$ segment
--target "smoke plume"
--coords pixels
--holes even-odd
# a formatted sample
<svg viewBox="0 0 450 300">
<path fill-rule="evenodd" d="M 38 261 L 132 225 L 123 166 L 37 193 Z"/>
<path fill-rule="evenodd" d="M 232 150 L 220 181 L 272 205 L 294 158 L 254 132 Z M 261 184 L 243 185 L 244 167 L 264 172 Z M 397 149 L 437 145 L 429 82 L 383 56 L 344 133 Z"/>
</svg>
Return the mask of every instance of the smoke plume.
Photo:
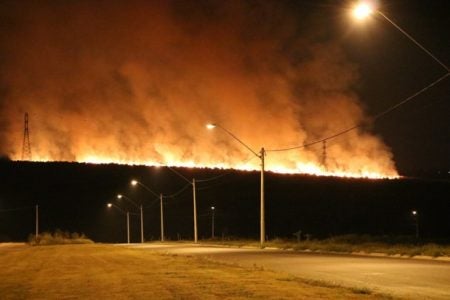
<svg viewBox="0 0 450 300">
<path fill-rule="evenodd" d="M 34 160 L 163 164 L 208 167 L 258 168 L 260 160 L 222 130 L 207 131 L 204 125 L 210 122 L 219 124 L 237 136 L 257 152 L 262 147 L 273 149 L 290 147 L 320 139 L 357 124 L 370 124 L 357 95 L 351 91 L 358 79 L 357 67 L 349 62 L 338 42 L 314 38 L 314 29 L 305 25 L 284 1 L 134 1 L 38 1 L 25 4 L 18 1 L 1 3 L 0 70 L 0 154 L 20 160 L 23 135 L 23 113 L 29 112 L 31 149 Z M 395 176 L 396 172 L 391 152 L 378 137 L 364 129 L 357 129 L 327 142 L 326 158 L 321 144 L 292 151 L 266 153 L 267 168 L 273 171 L 323 173 L 339 175 L 372 176 L 376 174 Z"/>
</svg>

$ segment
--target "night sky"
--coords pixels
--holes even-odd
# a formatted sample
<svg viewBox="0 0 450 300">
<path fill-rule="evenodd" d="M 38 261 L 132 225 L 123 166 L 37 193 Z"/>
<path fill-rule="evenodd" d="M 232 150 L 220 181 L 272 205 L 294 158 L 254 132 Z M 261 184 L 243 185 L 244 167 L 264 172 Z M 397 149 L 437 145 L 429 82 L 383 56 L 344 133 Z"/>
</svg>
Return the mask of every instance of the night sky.
<svg viewBox="0 0 450 300">
<path fill-rule="evenodd" d="M 376 114 L 414 94 L 446 73 L 444 69 L 415 45 L 384 19 L 376 18 L 361 30 L 355 28 L 345 37 L 352 60 L 358 63 L 361 71 L 359 90 L 361 97 L 366 103 L 371 114 Z M 376 122 L 374 127 L 393 151 L 396 163 L 402 174 L 423 170 L 444 172 L 450 169 L 450 86 L 448 78 L 439 84 Z M 383 12 L 430 51 L 442 62 L 448 66 L 450 41 L 449 31 L 445 30 L 450 24 L 448 16 L 448 1 L 379 1 Z"/>
</svg>

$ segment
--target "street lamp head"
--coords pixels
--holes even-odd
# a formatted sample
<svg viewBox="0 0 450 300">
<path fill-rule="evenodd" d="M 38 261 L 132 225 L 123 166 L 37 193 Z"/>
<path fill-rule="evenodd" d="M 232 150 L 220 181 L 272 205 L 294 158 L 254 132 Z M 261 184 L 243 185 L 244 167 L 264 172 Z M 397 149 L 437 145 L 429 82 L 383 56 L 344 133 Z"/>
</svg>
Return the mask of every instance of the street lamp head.
<svg viewBox="0 0 450 300">
<path fill-rule="evenodd" d="M 367 2 L 359 2 L 353 9 L 352 13 L 355 19 L 356 18 L 358 20 L 362 20 L 366 18 L 373 13 L 373 8 L 371 4 Z"/>
<path fill-rule="evenodd" d="M 119 199 L 121 199 L 123 196 L 124 195 L 118 194 L 117 197 Z"/>
<path fill-rule="evenodd" d="M 216 126 L 216 124 L 210 123 L 206 125 L 206 128 L 210 130 L 214 129 Z"/>
<path fill-rule="evenodd" d="M 107 203 L 107 207 L 109 208 L 112 207 L 112 203 Z"/>
<path fill-rule="evenodd" d="M 131 183 L 132 186 L 136 186 L 138 183 L 138 181 L 136 180 L 132 180 Z"/>
<path fill-rule="evenodd" d="M 213 206 L 212 205 L 211 210 L 215 210 L 215 207 Z"/>
<path fill-rule="evenodd" d="M 412 213 L 413 216 L 416 216 L 417 215 L 417 211 L 415 210 L 413 210 Z"/>
</svg>

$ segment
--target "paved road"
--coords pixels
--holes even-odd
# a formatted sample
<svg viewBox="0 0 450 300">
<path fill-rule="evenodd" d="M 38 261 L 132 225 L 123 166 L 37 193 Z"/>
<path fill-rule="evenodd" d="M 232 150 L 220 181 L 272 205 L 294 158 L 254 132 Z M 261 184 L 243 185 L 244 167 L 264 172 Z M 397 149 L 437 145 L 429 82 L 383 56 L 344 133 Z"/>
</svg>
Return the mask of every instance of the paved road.
<svg viewBox="0 0 450 300">
<path fill-rule="evenodd" d="M 450 299 L 450 262 L 394 258 L 325 254 L 299 253 L 290 251 L 250 249 L 219 247 L 189 244 L 166 244 L 154 243 L 145 245 L 135 244 L 131 247 L 147 248 L 152 250 L 178 254 L 206 256 L 214 259 L 231 263 L 236 263 L 243 266 L 259 266 L 267 269 L 289 273 L 299 277 L 317 280 L 321 280 L 349 287 L 368 288 L 374 291 L 408 299 Z"/>
</svg>

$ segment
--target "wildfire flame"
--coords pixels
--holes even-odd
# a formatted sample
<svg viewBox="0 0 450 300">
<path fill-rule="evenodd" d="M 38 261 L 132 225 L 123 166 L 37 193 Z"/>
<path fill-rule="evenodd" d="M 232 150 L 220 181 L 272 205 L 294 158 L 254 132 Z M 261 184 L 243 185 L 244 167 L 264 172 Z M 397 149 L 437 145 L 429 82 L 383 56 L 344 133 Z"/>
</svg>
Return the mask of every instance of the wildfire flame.
<svg viewBox="0 0 450 300">
<path fill-rule="evenodd" d="M 90 163 L 106 163 L 253 170 L 261 169 L 259 159 L 226 134 L 207 131 L 203 126 L 212 119 L 223 125 L 258 153 L 259 148 L 276 149 L 299 145 L 326 137 L 357 124 L 369 125 L 370 121 L 353 89 L 358 80 L 357 67 L 347 59 L 345 52 L 336 39 L 324 42 L 323 37 L 316 37 L 283 1 L 257 2 L 251 8 L 238 1 L 219 1 L 203 6 L 194 1 L 114 2 L 67 1 L 61 4 L 49 1 L 44 4 L 32 2 L 13 5 L 3 12 L 12 25 L 8 34 L 0 35 L 0 57 L 5 57 L 0 68 L 0 154 L 16 160 L 21 158 L 20 146 L 23 135 L 22 116 L 26 110 L 29 114 L 30 137 L 33 161 L 70 161 Z M 391 152 L 379 136 L 361 128 L 327 142 L 326 156 L 321 146 L 283 152 L 267 152 L 265 170 L 280 173 L 302 173 L 330 176 L 381 178 L 398 177 Z"/>
<path fill-rule="evenodd" d="M 191 161 L 174 161 L 163 163 L 155 161 L 145 160 L 139 160 L 131 161 L 104 156 L 87 155 L 82 157 L 76 162 L 94 164 L 108 164 L 112 163 L 122 165 L 156 166 L 156 167 L 167 166 L 174 167 L 195 168 L 228 169 L 232 169 L 244 171 L 255 171 L 260 170 L 259 160 L 255 158 L 255 162 L 248 162 L 239 164 L 215 163 L 202 163 Z M 285 174 L 306 174 L 320 176 L 329 176 L 349 178 L 388 179 L 400 178 L 394 170 L 388 173 L 374 171 L 369 168 L 357 171 L 347 171 L 342 169 L 328 170 L 324 167 L 320 165 L 312 163 L 297 163 L 295 168 L 290 168 L 276 162 L 270 162 L 270 156 L 265 170 L 276 173 Z M 37 162 L 49 162 L 53 161 L 52 159 L 40 157 L 33 160 Z"/>
</svg>

